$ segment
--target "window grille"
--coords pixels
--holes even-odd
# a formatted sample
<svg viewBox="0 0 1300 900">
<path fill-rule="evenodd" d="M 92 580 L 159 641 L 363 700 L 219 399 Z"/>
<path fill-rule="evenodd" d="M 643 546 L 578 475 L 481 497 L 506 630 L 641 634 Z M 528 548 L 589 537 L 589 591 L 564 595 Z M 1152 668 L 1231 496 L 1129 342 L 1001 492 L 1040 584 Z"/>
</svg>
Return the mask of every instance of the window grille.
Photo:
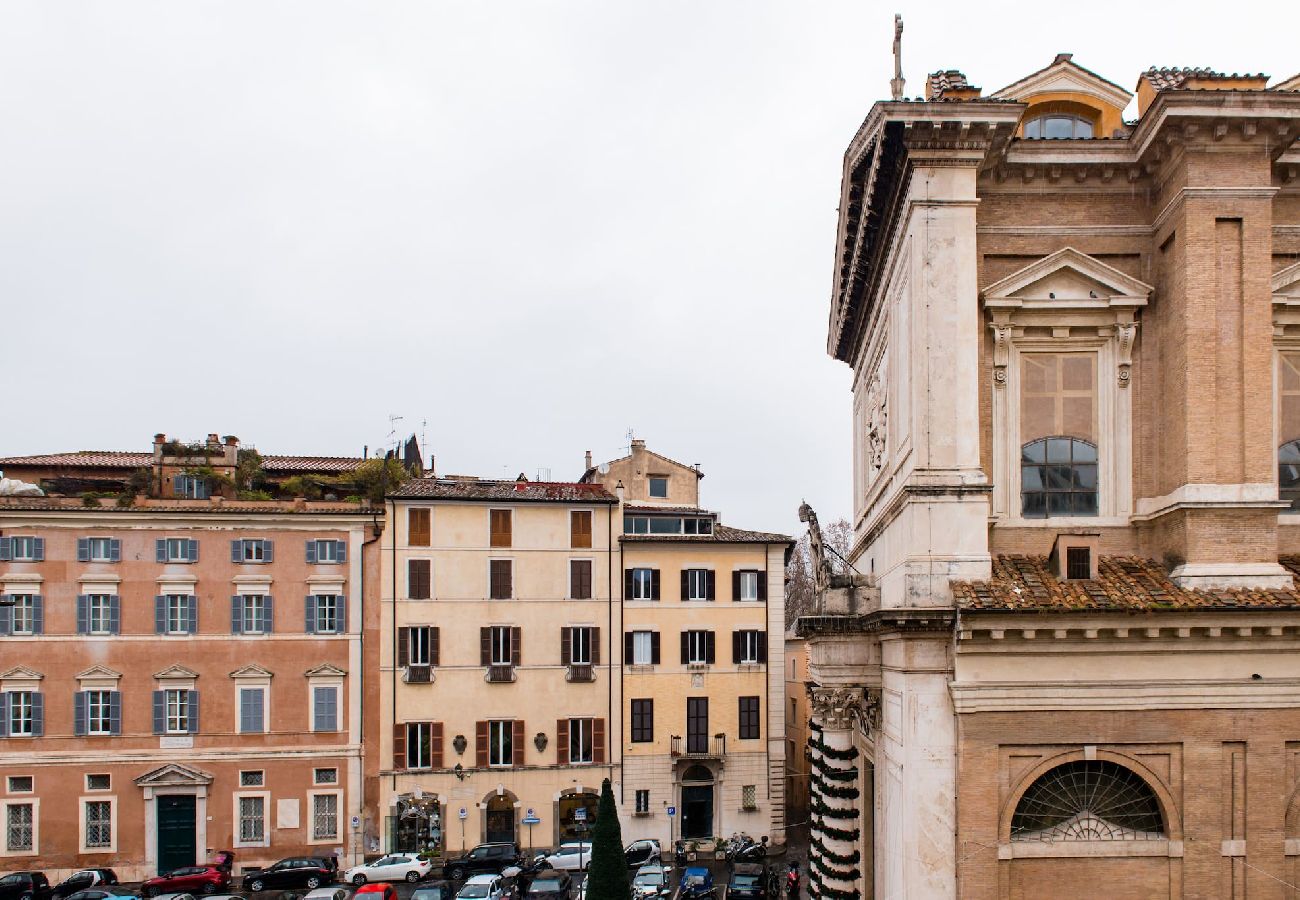
<svg viewBox="0 0 1300 900">
<path fill-rule="evenodd" d="M 334 794 L 320 794 L 313 797 L 313 817 L 312 834 L 314 840 L 326 840 L 336 837 L 338 833 L 338 797 Z"/>
<path fill-rule="evenodd" d="M 264 785 L 264 770 L 242 770 L 240 773 L 240 785 L 243 787 L 259 787 Z"/>
<path fill-rule="evenodd" d="M 1082 760 L 1057 766 L 1040 776 L 1026 791 L 1018 803 L 1012 820 L 1011 837 L 1014 841 L 1131 840 L 1156 840 L 1165 838 L 1163 819 L 1157 798 L 1148 784 L 1132 770 L 1106 760 Z"/>
<path fill-rule="evenodd" d="M 32 804 L 15 804 L 7 806 L 6 838 L 6 850 L 11 851 L 29 851 L 33 849 L 34 825 Z"/>
<path fill-rule="evenodd" d="M 239 838 L 242 843 L 262 843 L 265 839 L 265 833 L 264 798 L 260 796 L 239 797 Z"/>
<path fill-rule="evenodd" d="M 87 801 L 85 805 L 85 844 L 87 848 L 107 848 L 112 846 L 111 821 L 111 803 L 107 801 Z"/>
</svg>

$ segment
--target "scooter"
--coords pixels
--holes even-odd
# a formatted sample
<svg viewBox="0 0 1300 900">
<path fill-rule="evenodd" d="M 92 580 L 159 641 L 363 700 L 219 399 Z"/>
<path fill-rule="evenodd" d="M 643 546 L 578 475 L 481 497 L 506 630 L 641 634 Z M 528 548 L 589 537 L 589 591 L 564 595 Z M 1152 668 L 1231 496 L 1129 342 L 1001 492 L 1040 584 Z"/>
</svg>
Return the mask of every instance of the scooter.
<svg viewBox="0 0 1300 900">
<path fill-rule="evenodd" d="M 766 858 L 767 850 L 768 836 L 762 836 L 759 844 L 749 840 L 737 848 L 731 858 L 731 862 L 735 863 L 746 862 L 760 862 Z"/>
<path fill-rule="evenodd" d="M 677 840 L 674 845 L 673 863 L 676 868 L 681 869 L 686 868 L 688 861 L 686 848 L 683 840 Z"/>
</svg>

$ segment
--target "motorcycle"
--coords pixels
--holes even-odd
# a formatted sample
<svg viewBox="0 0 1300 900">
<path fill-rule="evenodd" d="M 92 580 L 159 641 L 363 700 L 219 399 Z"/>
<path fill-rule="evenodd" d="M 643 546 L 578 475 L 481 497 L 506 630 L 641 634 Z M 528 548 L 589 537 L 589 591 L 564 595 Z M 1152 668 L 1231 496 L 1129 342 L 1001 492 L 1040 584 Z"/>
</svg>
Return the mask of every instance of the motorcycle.
<svg viewBox="0 0 1300 900">
<path fill-rule="evenodd" d="M 676 868 L 683 869 L 687 866 L 688 858 L 684 841 L 678 839 L 674 845 L 673 863 Z"/>
<path fill-rule="evenodd" d="M 732 863 L 747 862 L 761 862 L 767 857 L 767 846 L 769 838 L 765 836 L 761 836 L 760 843 L 756 843 L 751 840 L 737 848 L 731 859 Z"/>
</svg>

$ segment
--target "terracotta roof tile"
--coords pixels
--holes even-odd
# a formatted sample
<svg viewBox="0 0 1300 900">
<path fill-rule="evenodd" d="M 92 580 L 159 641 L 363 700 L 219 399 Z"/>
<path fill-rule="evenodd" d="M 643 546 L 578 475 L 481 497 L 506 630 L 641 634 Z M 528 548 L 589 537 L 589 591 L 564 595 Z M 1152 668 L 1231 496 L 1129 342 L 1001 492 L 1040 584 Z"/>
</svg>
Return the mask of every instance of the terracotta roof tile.
<svg viewBox="0 0 1300 900">
<path fill-rule="evenodd" d="M 408 481 L 390 496 L 400 499 L 487 500 L 535 502 L 616 503 L 618 499 L 597 484 L 558 482 L 536 482 L 505 480 L 454 480 L 434 478 L 422 478 Z"/>
<path fill-rule="evenodd" d="M 106 468 L 137 468 L 151 465 L 154 458 L 152 452 L 82 450 L 74 452 L 0 458 L 0 469 L 8 466 Z M 263 457 L 263 468 L 269 472 L 343 472 L 353 470 L 362 462 L 362 458 L 350 457 L 267 455 Z"/>
<path fill-rule="evenodd" d="M 992 580 L 953 582 L 954 597 L 958 606 L 967 610 L 1128 610 L 1254 608 L 1300 608 L 1300 591 L 1294 588 L 1283 590 L 1242 589 L 1226 590 L 1188 590 L 1176 586 L 1162 567 L 1151 559 L 1126 556 L 1102 556 L 1098 562 L 1098 579 L 1059 581 L 1049 568 L 1046 556 L 1000 555 L 993 558 Z M 1300 573 L 1300 557 L 1282 557 L 1282 564 L 1294 573 Z"/>
<path fill-rule="evenodd" d="M 947 91 L 961 91 L 972 90 L 976 91 L 980 89 L 970 84 L 966 75 L 958 70 L 938 71 L 930 74 L 927 78 L 926 98 L 930 100 L 940 100 Z"/>
<path fill-rule="evenodd" d="M 1156 91 L 1180 89 L 1184 83 L 1190 79 L 1205 80 L 1226 80 L 1260 78 L 1267 79 L 1265 75 L 1260 75 L 1219 72 L 1206 67 L 1151 67 L 1140 76 L 1147 80 Z"/>
<path fill-rule="evenodd" d="M 698 543 L 792 543 L 793 539 L 787 535 L 746 530 L 719 524 L 714 526 L 712 535 L 664 535 L 634 534 L 622 536 L 621 541 L 640 543 L 675 542 Z"/>
</svg>

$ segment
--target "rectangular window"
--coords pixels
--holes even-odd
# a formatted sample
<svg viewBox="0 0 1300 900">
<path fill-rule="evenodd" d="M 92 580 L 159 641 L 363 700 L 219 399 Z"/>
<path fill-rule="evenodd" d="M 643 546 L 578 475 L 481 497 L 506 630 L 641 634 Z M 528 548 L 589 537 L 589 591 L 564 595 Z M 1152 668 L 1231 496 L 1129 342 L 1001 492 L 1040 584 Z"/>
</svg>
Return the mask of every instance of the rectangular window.
<svg viewBox="0 0 1300 900">
<path fill-rule="evenodd" d="M 637 743 L 652 742 L 654 728 L 653 699 L 632 699 L 631 704 L 631 741 Z"/>
<path fill-rule="evenodd" d="M 12 560 L 33 561 L 37 559 L 36 548 L 36 538 L 28 536 L 20 536 L 9 538 Z"/>
<path fill-rule="evenodd" d="M 175 496 L 187 499 L 210 499 L 210 486 L 208 480 L 204 477 L 186 474 L 176 475 L 175 482 Z"/>
<path fill-rule="evenodd" d="M 628 534 L 644 534 L 648 533 L 648 517 L 625 515 L 624 520 L 624 531 Z"/>
<path fill-rule="evenodd" d="M 687 702 L 687 752 L 700 754 L 708 752 L 709 731 L 708 720 L 708 697 L 688 697 Z"/>
<path fill-rule="evenodd" d="M 490 547 L 512 547 L 512 511 L 508 509 L 495 509 L 490 511 Z"/>
<path fill-rule="evenodd" d="M 313 707 L 312 712 L 312 730 L 316 732 L 331 732 L 338 731 L 338 700 L 339 688 L 335 686 L 317 686 L 312 688 Z"/>
<path fill-rule="evenodd" d="M 32 851 L 34 842 L 34 804 L 12 804 L 7 807 L 6 836 L 6 850 L 11 852 Z"/>
<path fill-rule="evenodd" d="M 112 735 L 111 697 L 113 692 L 106 690 L 91 690 L 86 692 L 87 722 L 87 730 L 89 735 Z"/>
<path fill-rule="evenodd" d="M 166 595 L 166 634 L 190 634 L 190 608 L 194 600 L 194 596 L 181 594 Z"/>
<path fill-rule="evenodd" d="M 265 798 L 261 796 L 240 796 L 239 801 L 239 842 L 245 844 L 258 844 L 265 842 Z"/>
<path fill-rule="evenodd" d="M 742 785 L 742 808 L 745 810 L 757 810 L 756 785 Z"/>
<path fill-rule="evenodd" d="M 15 635 L 30 635 L 35 634 L 35 601 L 33 595 L 20 594 L 10 596 L 13 603 L 11 610 L 11 633 Z"/>
<path fill-rule="evenodd" d="M 271 561 L 271 555 L 269 551 L 270 542 L 256 539 L 244 539 L 239 542 L 239 561 L 245 563 L 262 563 Z"/>
<path fill-rule="evenodd" d="M 324 767 L 322 768 L 315 768 L 313 774 L 313 783 L 317 785 L 332 785 L 338 783 L 338 769 L 333 767 Z"/>
<path fill-rule="evenodd" d="M 668 496 L 668 478 L 661 476 L 652 476 L 648 478 L 649 484 L 649 497 L 659 499 L 666 499 Z"/>
<path fill-rule="evenodd" d="M 431 510 L 427 508 L 409 508 L 408 513 L 408 546 L 431 546 Z"/>
<path fill-rule="evenodd" d="M 408 578 L 407 593 L 409 598 L 423 600 L 431 598 L 431 561 L 427 559 L 409 559 L 408 564 Z"/>
<path fill-rule="evenodd" d="M 264 785 L 265 781 L 264 770 L 242 770 L 240 773 L 240 786 L 245 787 L 259 787 Z"/>
<path fill-rule="evenodd" d="M 495 559 L 490 561 L 490 599 L 511 599 L 513 595 L 513 571 L 512 560 L 504 559 Z"/>
<path fill-rule="evenodd" d="M 490 665 L 513 665 L 512 630 L 511 626 L 492 626 L 490 637 Z"/>
<path fill-rule="evenodd" d="M 337 595 L 315 595 L 315 632 L 319 634 L 334 634 L 340 632 L 339 599 Z"/>
<path fill-rule="evenodd" d="M 88 774 L 86 777 L 86 787 L 87 791 L 106 791 L 111 789 L 111 776 L 107 774 Z"/>
<path fill-rule="evenodd" d="M 688 569 L 683 571 L 683 593 L 682 600 L 687 601 L 705 601 L 711 599 L 709 588 L 712 572 L 705 569 Z"/>
<path fill-rule="evenodd" d="M 649 631 L 638 631 L 632 633 L 632 653 L 631 664 L 641 666 L 653 665 L 653 639 L 654 633 Z"/>
<path fill-rule="evenodd" d="M 1067 557 L 1067 570 L 1066 575 L 1068 580 L 1086 580 L 1091 578 L 1091 552 L 1089 547 L 1067 547 L 1066 551 Z"/>
<path fill-rule="evenodd" d="M 8 726 L 8 734 L 15 737 L 34 736 L 35 732 L 35 721 L 33 692 L 27 691 L 8 692 L 9 719 Z"/>
<path fill-rule="evenodd" d="M 587 718 L 579 718 L 577 719 L 569 719 L 569 760 L 571 764 L 578 764 L 591 763 L 593 759 L 593 719 Z"/>
<path fill-rule="evenodd" d="M 181 689 L 167 689 L 165 693 L 165 731 L 169 734 L 182 734 L 189 733 L 189 691 Z"/>
<path fill-rule="evenodd" d="M 117 561 L 119 554 L 114 552 L 115 539 L 106 537 L 88 538 L 89 560 L 96 562 L 108 562 Z"/>
<path fill-rule="evenodd" d="M 648 789 L 638 789 L 635 793 L 635 812 L 638 814 L 648 814 L 650 810 L 650 793 Z"/>
<path fill-rule="evenodd" d="M 266 599 L 265 595 L 243 595 L 241 599 L 242 620 L 241 627 L 241 632 L 245 634 L 262 634 L 267 632 Z"/>
<path fill-rule="evenodd" d="M 239 688 L 239 733 L 261 733 L 265 731 L 265 688 L 259 687 Z"/>
<path fill-rule="evenodd" d="M 1028 353 L 1021 356 L 1020 436 L 1022 515 L 1028 518 L 1068 515 L 1096 515 L 1098 494 L 1096 353 Z"/>
<path fill-rule="evenodd" d="M 88 801 L 84 803 L 85 825 L 85 847 L 90 848 L 108 848 L 112 846 L 112 829 L 111 814 L 112 804 L 108 801 Z"/>
<path fill-rule="evenodd" d="M 654 577 L 655 571 L 649 568 L 635 568 L 631 570 L 631 592 L 629 600 L 654 600 Z"/>
<path fill-rule="evenodd" d="M 183 562 L 188 563 L 197 561 L 197 541 L 188 539 L 176 538 L 168 538 L 161 542 L 163 546 L 163 562 Z"/>
<path fill-rule="evenodd" d="M 346 562 L 346 545 L 344 541 L 338 540 L 331 540 L 320 539 L 307 542 L 307 563 L 340 564 Z"/>
<path fill-rule="evenodd" d="M 592 548 L 592 527 L 593 513 L 588 510 L 577 510 L 571 512 L 571 548 Z"/>
<path fill-rule="evenodd" d="M 686 640 L 685 645 L 686 654 L 685 663 L 692 665 L 708 664 L 710 660 L 709 646 L 712 632 L 703 630 L 693 630 L 685 632 Z"/>
<path fill-rule="evenodd" d="M 432 723 L 426 722 L 406 723 L 406 769 L 424 769 L 431 768 L 433 763 L 433 732 Z"/>
<path fill-rule="evenodd" d="M 107 635 L 112 633 L 112 595 L 88 595 L 87 600 L 88 633 L 92 635 Z"/>
<path fill-rule="evenodd" d="M 34 789 L 34 780 L 32 776 L 9 776 L 7 781 L 8 793 L 31 793 Z"/>
<path fill-rule="evenodd" d="M 738 601 L 757 601 L 759 597 L 758 584 L 760 574 L 756 571 L 740 571 L 738 575 Z"/>
<path fill-rule="evenodd" d="M 327 840 L 335 838 L 338 833 L 338 796 L 334 794 L 319 794 L 313 796 L 313 812 L 312 835 L 313 840 Z"/>
<path fill-rule="evenodd" d="M 739 738 L 744 739 L 758 739 L 760 735 L 759 706 L 761 699 L 757 696 L 741 696 L 739 700 Z"/>
<path fill-rule="evenodd" d="M 592 573 L 593 567 L 592 560 L 570 560 L 570 599 L 592 599 Z"/>
<path fill-rule="evenodd" d="M 752 665 L 762 662 L 760 645 L 763 633 L 755 630 L 744 630 L 736 632 L 736 663 L 744 665 Z"/>
<path fill-rule="evenodd" d="M 427 626 L 410 627 L 408 639 L 409 660 L 408 665 L 413 666 L 432 666 L 431 655 L 431 627 Z"/>
<path fill-rule="evenodd" d="M 499 767 L 513 765 L 513 721 L 489 721 L 489 765 Z"/>
<path fill-rule="evenodd" d="M 570 665 L 591 665 L 593 660 L 592 651 L 593 629 L 588 626 L 570 628 Z"/>
</svg>

